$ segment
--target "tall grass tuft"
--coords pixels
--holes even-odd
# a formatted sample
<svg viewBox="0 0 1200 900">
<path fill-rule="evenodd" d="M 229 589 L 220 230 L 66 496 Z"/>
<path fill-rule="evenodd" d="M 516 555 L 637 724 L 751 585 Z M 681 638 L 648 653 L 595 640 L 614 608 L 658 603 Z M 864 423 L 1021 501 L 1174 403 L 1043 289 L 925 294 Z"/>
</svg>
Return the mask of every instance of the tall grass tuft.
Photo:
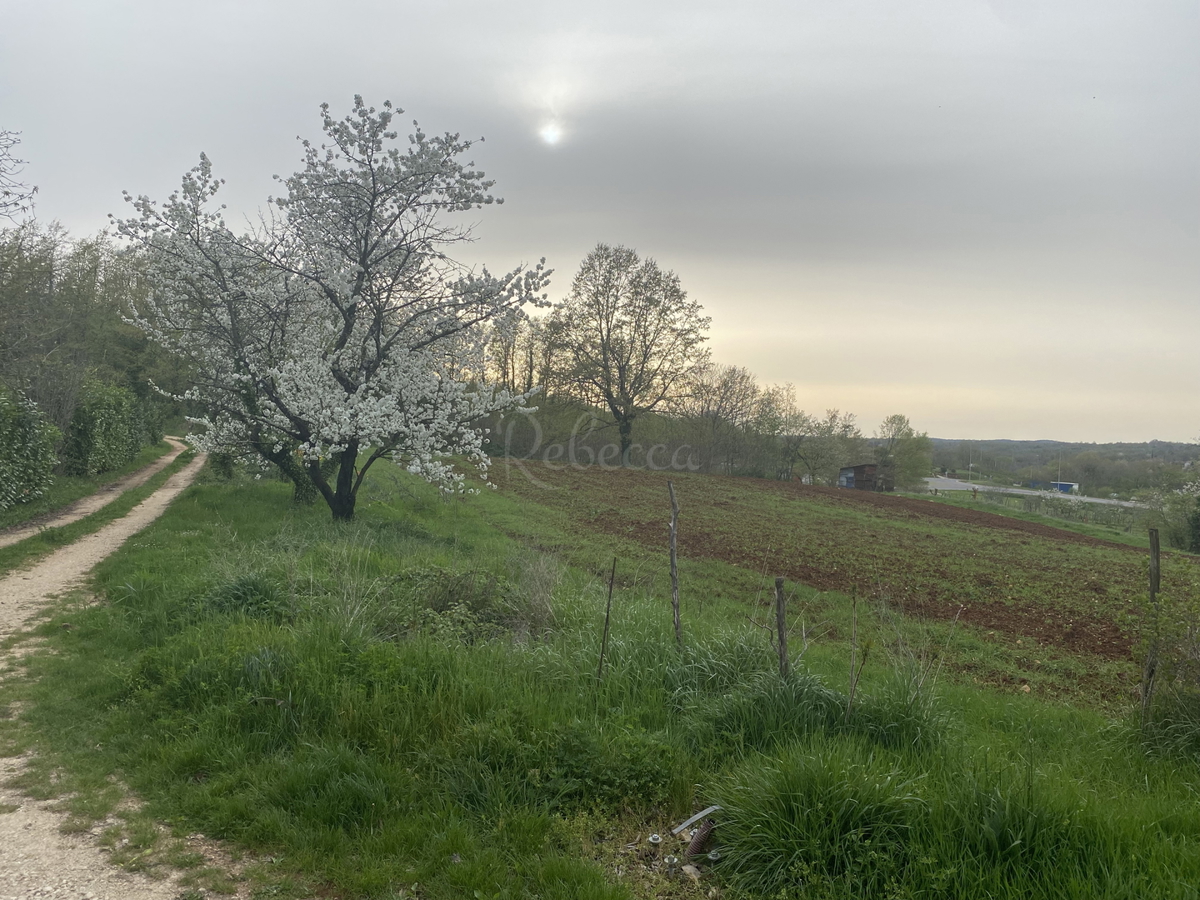
<svg viewBox="0 0 1200 900">
<path fill-rule="evenodd" d="M 893 765 L 857 743 L 824 739 L 787 747 L 772 757 L 751 757 L 717 792 L 723 807 L 720 834 L 726 853 L 720 868 L 732 885 L 754 896 L 781 896 L 790 889 L 805 889 L 812 897 L 839 894 L 850 897 L 878 895 L 907 868 L 911 833 L 923 807 L 916 779 L 906 776 Z"/>
</svg>

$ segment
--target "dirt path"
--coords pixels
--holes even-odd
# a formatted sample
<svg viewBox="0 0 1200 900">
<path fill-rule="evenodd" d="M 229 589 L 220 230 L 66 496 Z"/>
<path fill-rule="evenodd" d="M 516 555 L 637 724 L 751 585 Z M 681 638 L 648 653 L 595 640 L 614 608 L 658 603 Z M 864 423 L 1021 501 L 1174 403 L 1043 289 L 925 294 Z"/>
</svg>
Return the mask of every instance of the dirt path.
<svg viewBox="0 0 1200 900">
<path fill-rule="evenodd" d="M 144 875 L 127 873 L 109 864 L 97 846 L 94 833 L 64 834 L 58 829 L 64 817 L 52 809 L 56 801 L 34 801 L 12 789 L 0 787 L 0 900 L 42 898 L 49 900 L 170 900 L 179 896 L 180 888 L 170 880 L 155 881 Z M 19 772 L 22 759 L 1 759 L 0 764 L 0 781 L 6 781 Z"/>
<path fill-rule="evenodd" d="M 103 486 L 94 493 L 52 513 L 40 516 L 30 521 L 0 531 L 0 548 L 14 544 L 36 534 L 44 528 L 59 527 L 75 522 L 103 508 L 127 491 L 142 485 L 173 462 L 187 446 L 179 439 L 168 435 L 165 440 L 176 448 L 139 470 Z"/>
<path fill-rule="evenodd" d="M 146 875 L 127 873 L 110 865 L 92 834 L 62 834 L 59 829 L 64 815 L 53 810 L 54 801 L 35 801 L 8 787 L 0 787 L 0 900 L 39 898 L 58 900 L 164 900 L 180 896 L 181 889 L 172 879 L 156 880 Z M 173 476 L 163 486 L 124 517 L 62 549 L 28 569 L 19 570 L 0 580 L 0 639 L 17 632 L 54 597 L 78 585 L 94 566 L 161 514 L 175 497 L 190 484 L 205 461 L 202 454 Z M 0 759 L 0 786 L 21 769 L 22 759 Z"/>
</svg>

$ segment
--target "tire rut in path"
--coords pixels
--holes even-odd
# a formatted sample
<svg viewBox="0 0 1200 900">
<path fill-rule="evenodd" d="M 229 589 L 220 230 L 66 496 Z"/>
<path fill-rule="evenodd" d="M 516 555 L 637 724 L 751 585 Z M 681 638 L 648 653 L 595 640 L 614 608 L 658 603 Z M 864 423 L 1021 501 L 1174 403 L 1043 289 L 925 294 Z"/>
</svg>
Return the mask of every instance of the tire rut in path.
<svg viewBox="0 0 1200 900">
<path fill-rule="evenodd" d="M 2 784 L 20 771 L 23 759 L 0 760 L 0 900 L 34 898 L 57 900 L 167 900 L 180 895 L 180 887 L 171 879 L 155 879 L 147 875 L 124 872 L 111 865 L 91 834 L 66 835 L 59 830 L 64 814 L 53 810 L 54 801 L 35 801 Z M 123 518 L 114 521 L 24 570 L 17 570 L 0 580 L 0 639 L 16 633 L 58 595 L 79 585 L 88 572 L 129 538 L 156 519 L 191 482 L 205 461 L 201 454 Z"/>
</svg>

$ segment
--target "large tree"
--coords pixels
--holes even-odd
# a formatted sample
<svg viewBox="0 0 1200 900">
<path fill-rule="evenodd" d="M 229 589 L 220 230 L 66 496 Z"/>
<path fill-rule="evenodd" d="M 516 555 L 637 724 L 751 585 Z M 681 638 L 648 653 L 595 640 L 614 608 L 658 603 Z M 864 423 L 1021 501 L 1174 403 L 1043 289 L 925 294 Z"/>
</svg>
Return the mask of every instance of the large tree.
<svg viewBox="0 0 1200 900">
<path fill-rule="evenodd" d="M 885 419 L 876 431 L 874 440 L 877 461 L 880 472 L 879 484 L 905 489 L 915 489 L 923 486 L 923 479 L 932 473 L 932 443 L 926 433 L 915 431 L 908 418 L 901 414 L 893 414 Z"/>
<path fill-rule="evenodd" d="M 664 271 L 651 259 L 641 260 L 636 251 L 625 247 L 600 244 L 583 260 L 568 297 L 553 313 L 548 326 L 549 339 L 557 346 L 564 369 L 561 375 L 583 401 L 605 409 L 618 429 L 622 462 L 628 465 L 635 419 L 681 397 L 683 387 L 709 359 L 703 346 L 710 321 L 698 303 L 689 300 L 674 272 Z"/>
<path fill-rule="evenodd" d="M 248 232 L 234 233 L 212 201 L 220 186 L 206 157 L 183 178 L 182 189 L 160 206 L 143 196 L 131 201 L 138 215 L 117 223 L 118 231 L 143 248 L 151 295 L 133 318 L 148 335 L 191 363 L 196 382 L 186 395 L 206 411 L 197 443 L 204 449 L 250 451 L 280 467 L 299 485 L 308 483 L 325 499 L 335 519 L 352 518 L 359 485 L 374 462 L 390 456 L 415 473 L 452 488 L 464 479 L 448 458 L 460 454 L 486 472 L 480 418 L 523 399 L 484 381 L 485 325 L 530 302 L 543 303 L 548 274 L 541 264 L 496 277 L 452 261 L 449 249 L 470 237 L 470 227 L 451 221 L 452 215 L 493 203 L 492 182 L 459 157 L 472 145 L 455 134 L 429 136 L 417 129 L 402 151 L 390 126 L 395 111 L 389 102 L 378 112 L 356 96 L 352 113 L 339 121 L 321 106 L 325 144 L 304 143 L 304 167 L 282 182 L 285 192 Z"/>
</svg>

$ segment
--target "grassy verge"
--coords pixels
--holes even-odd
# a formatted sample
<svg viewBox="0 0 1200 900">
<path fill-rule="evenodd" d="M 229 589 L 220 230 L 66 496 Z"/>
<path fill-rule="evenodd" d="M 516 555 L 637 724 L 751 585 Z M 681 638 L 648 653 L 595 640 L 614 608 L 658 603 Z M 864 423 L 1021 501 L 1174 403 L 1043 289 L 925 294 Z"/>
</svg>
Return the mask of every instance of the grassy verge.
<svg viewBox="0 0 1200 900">
<path fill-rule="evenodd" d="M 76 476 L 56 475 L 53 482 L 41 496 L 28 503 L 18 504 L 0 511 L 0 529 L 8 528 L 56 511 L 95 492 L 105 485 L 143 468 L 171 451 L 173 447 L 164 440 L 154 445 L 143 447 L 135 459 L 119 470 L 86 477 Z"/>
<path fill-rule="evenodd" d="M 182 453 L 169 465 L 142 485 L 125 492 L 112 502 L 88 516 L 64 526 L 46 528 L 18 543 L 0 549 L 0 576 L 49 554 L 123 516 L 148 497 L 195 456 L 191 450 Z"/>
<path fill-rule="evenodd" d="M 675 646 L 659 564 L 632 554 L 632 537 L 569 531 L 564 510 L 497 493 L 449 503 L 405 476 L 382 472 L 365 494 L 355 524 L 334 525 L 323 508 L 294 509 L 285 485 L 248 481 L 198 485 L 96 570 L 97 606 L 65 605 L 40 628 L 46 651 L 25 658 L 28 679 L 10 679 L 0 690 L 23 710 L 0 724 L 9 752 L 40 748 L 24 785 L 45 794 L 60 792 L 83 824 L 116 813 L 121 779 L 146 799 L 146 813 L 179 835 L 199 830 L 250 850 L 259 862 L 246 874 L 258 896 L 565 898 L 702 897 L 714 886 L 730 898 L 939 897 L 1195 897 L 1200 878 L 1200 777 L 1194 762 L 1148 756 L 1126 730 L 1097 712 L 938 679 L 945 642 L 966 637 L 934 630 L 926 647 L 885 608 L 863 603 L 857 614 L 862 679 L 852 702 L 848 690 L 850 619 L 813 637 L 788 679 L 779 678 L 766 633 L 751 623 L 760 573 L 711 560 L 689 569 L 685 644 Z M 720 804 L 719 853 L 699 885 L 668 874 L 663 855 L 645 839 L 713 801 Z M 597 677 L 607 574 L 614 550 L 622 554 L 604 675 Z M 844 594 L 795 591 L 819 621 L 847 614 Z M 157 852 L 152 830 L 129 823 L 126 832 L 145 862 Z M 696 598 L 707 572 L 713 588 L 701 608 Z"/>
</svg>

